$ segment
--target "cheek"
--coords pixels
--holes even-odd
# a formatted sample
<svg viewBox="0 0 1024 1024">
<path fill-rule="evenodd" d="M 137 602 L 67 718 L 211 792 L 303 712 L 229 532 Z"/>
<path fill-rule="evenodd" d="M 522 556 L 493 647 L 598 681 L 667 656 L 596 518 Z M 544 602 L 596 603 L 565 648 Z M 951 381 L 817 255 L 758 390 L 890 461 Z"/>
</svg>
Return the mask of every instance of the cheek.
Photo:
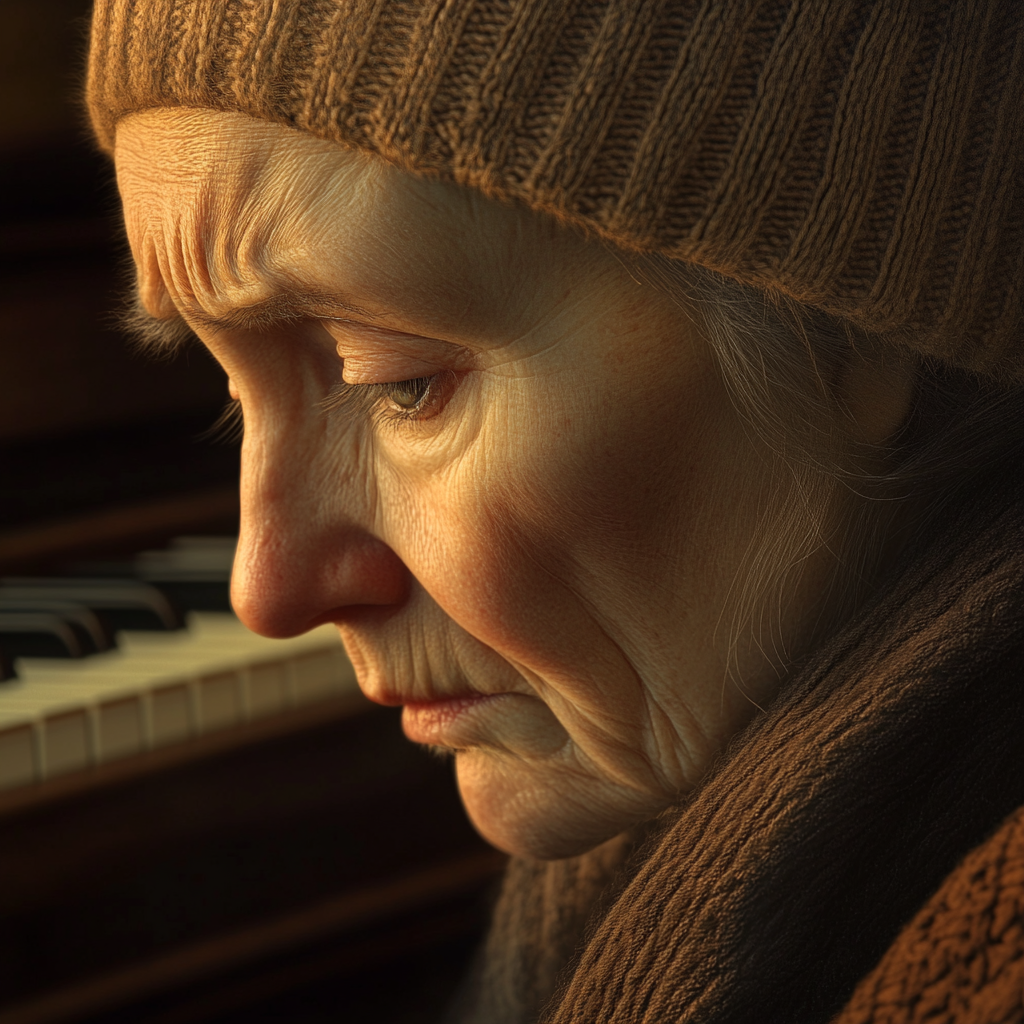
<svg viewBox="0 0 1024 1024">
<path fill-rule="evenodd" d="M 458 471 L 401 503 L 416 516 L 417 551 L 407 548 L 408 563 L 433 598 L 460 627 L 528 673 L 565 687 L 582 675 L 609 678 L 628 670 L 602 633 L 603 624 L 635 616 L 637 600 L 651 601 L 652 575 L 672 572 L 665 558 L 687 532 L 686 496 L 698 493 L 709 469 L 697 414 L 684 421 L 653 403 L 626 417 L 575 409 L 492 432 L 481 441 L 475 456 L 461 459 Z M 516 437 L 515 447 L 494 438 Z"/>
<path fill-rule="evenodd" d="M 504 657 L 547 675 L 559 660 L 557 639 L 559 622 L 567 613 L 564 592 L 539 539 L 516 515 L 518 509 L 503 505 L 496 496 L 475 494 L 471 510 L 447 503 L 439 515 L 424 527 L 428 547 L 436 556 L 419 571 L 420 579 L 435 601 L 461 628 Z"/>
</svg>

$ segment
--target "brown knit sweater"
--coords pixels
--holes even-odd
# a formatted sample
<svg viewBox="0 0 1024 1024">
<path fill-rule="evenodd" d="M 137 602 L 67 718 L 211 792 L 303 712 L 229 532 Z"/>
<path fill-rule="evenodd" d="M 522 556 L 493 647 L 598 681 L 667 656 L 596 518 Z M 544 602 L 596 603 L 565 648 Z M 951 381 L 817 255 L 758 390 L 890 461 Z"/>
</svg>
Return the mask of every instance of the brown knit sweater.
<svg viewBox="0 0 1024 1024">
<path fill-rule="evenodd" d="M 494 931 L 454 1019 L 469 1024 L 600 1022 L 604 1024 L 823 1024 L 839 1014 L 836 1024 L 998 1024 L 1024 1021 L 1024 807 L 1024 668 L 1024 491 L 1013 496 L 978 496 L 889 584 L 884 593 L 789 682 L 774 704 L 734 744 L 687 804 L 666 816 L 628 858 L 628 841 L 621 840 L 573 862 L 514 862 L 495 914 Z"/>
<path fill-rule="evenodd" d="M 972 852 L 901 934 L 875 970 L 863 980 L 835 1024 L 1003 1024 L 1024 1020 L 1024 807 L 1016 812 L 984 845 Z"/>
</svg>

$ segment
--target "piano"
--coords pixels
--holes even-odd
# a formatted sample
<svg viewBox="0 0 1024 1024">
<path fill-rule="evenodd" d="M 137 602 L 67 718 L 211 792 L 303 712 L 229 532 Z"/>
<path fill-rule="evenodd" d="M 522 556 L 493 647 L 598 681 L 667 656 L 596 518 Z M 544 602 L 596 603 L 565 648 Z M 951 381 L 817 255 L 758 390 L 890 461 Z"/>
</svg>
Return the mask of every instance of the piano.
<svg viewBox="0 0 1024 1024">
<path fill-rule="evenodd" d="M 229 609 L 227 596 L 233 537 L 184 536 L 125 560 L 65 564 L 60 575 L 0 576 L 0 645 L 7 644 L 9 678 L 0 684 L 0 982 L 0 1022 L 261 1019 L 303 1020 L 293 1006 L 313 992 L 340 1013 L 362 1000 L 371 1019 L 395 997 L 386 975 L 408 961 L 414 982 L 405 999 L 423 1000 L 414 985 L 441 1000 L 454 984 L 485 919 L 484 893 L 503 867 L 503 859 L 477 839 L 461 814 L 448 768 L 403 741 L 394 709 L 379 708 L 363 699 L 335 630 L 330 625 L 289 640 L 270 640 L 248 632 Z"/>
<path fill-rule="evenodd" d="M 232 538 L 177 538 L 168 550 L 144 552 L 137 558 L 137 579 L 74 577 L 0 578 L 0 652 L 5 652 L 9 678 L 0 684 L 0 792 L 76 773 L 151 750 L 159 750 L 325 700 L 338 703 L 358 714 L 362 699 L 335 629 L 327 625 L 290 640 L 269 640 L 249 632 L 228 609 L 227 593 L 234 543 Z M 107 641 L 104 616 L 134 616 L 151 629 L 122 630 Z M 108 649 L 86 651 L 75 632 L 87 615 L 97 620 L 92 641 Z M 206 610 L 191 609 L 183 619 L 178 608 L 197 603 Z M 200 600 L 187 601 L 189 587 Z"/>
</svg>

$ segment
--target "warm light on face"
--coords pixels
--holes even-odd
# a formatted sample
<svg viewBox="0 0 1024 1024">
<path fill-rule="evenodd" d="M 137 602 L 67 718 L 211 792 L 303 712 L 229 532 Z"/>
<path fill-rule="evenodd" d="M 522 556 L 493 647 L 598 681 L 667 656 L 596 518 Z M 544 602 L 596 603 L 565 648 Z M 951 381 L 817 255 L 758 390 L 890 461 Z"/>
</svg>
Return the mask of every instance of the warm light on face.
<svg viewBox="0 0 1024 1024">
<path fill-rule="evenodd" d="M 767 486 L 765 462 L 749 443 L 706 348 L 676 304 L 633 278 L 610 252 L 538 217 L 399 172 L 298 132 L 229 114 L 165 110 L 124 121 L 116 137 L 118 178 L 144 301 L 158 317 L 180 309 L 229 374 L 245 413 L 242 534 L 234 584 L 235 608 L 251 628 L 273 635 L 290 635 L 327 620 L 337 623 L 368 696 L 405 705 L 404 728 L 414 740 L 456 748 L 459 783 L 468 811 L 484 835 L 506 850 L 543 857 L 576 853 L 663 809 L 696 781 L 715 752 L 752 712 L 751 702 L 726 680 L 727 638 L 720 625 Z M 760 699 L 776 684 L 767 660 L 752 651 L 744 662 L 746 688 Z"/>
</svg>

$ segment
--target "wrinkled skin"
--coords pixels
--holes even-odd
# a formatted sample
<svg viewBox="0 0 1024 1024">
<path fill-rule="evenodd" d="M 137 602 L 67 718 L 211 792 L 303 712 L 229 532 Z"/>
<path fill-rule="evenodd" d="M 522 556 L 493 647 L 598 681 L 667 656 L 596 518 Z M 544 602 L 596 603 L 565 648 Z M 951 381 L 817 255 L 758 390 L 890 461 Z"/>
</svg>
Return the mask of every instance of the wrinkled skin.
<svg viewBox="0 0 1024 1024">
<path fill-rule="evenodd" d="M 271 636 L 290 636 L 327 621 L 336 623 L 369 698 L 407 705 L 402 722 L 411 739 L 456 750 L 458 782 L 468 812 L 483 835 L 504 850 L 541 857 L 571 856 L 662 810 L 695 783 L 711 758 L 778 685 L 777 672 L 753 643 L 739 646 L 739 683 L 728 680 L 730 600 L 772 472 L 726 395 L 712 355 L 676 301 L 635 280 L 607 248 L 534 215 L 408 173 L 287 128 L 213 111 L 155 110 L 125 119 L 117 132 L 116 167 L 144 307 L 158 321 L 183 316 L 225 369 L 244 410 L 241 538 L 233 582 L 233 604 L 248 627 Z M 782 623 L 783 640 L 798 647 L 805 620 L 816 612 L 826 555 L 811 558 Z M 374 388 L 416 378 L 430 384 Z"/>
</svg>

